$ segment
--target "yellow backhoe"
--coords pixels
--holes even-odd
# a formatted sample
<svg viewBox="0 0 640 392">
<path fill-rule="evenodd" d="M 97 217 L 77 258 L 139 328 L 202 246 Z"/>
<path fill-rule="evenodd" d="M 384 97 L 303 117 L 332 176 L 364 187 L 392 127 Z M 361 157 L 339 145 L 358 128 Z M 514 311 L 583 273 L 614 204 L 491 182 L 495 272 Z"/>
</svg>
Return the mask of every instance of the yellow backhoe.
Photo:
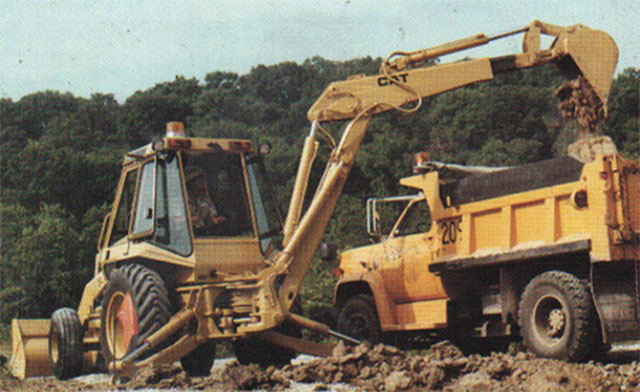
<svg viewBox="0 0 640 392">
<path fill-rule="evenodd" d="M 215 344 L 221 339 L 232 339 L 238 361 L 264 364 L 288 360 L 297 351 L 320 355 L 331 353 L 332 345 L 301 340 L 300 327 L 355 342 L 355 340 L 294 313 L 297 294 L 317 249 L 372 116 L 394 109 L 405 113 L 417 110 L 423 98 L 492 78 L 496 74 L 554 62 L 568 79 L 583 75 L 605 106 L 617 61 L 617 46 L 608 34 L 580 25 L 562 27 L 535 21 L 525 28 L 490 37 L 482 34 L 415 52 L 395 52 L 383 63 L 378 76 L 359 75 L 330 84 L 307 113 L 312 128 L 305 141 L 286 220 L 283 225 L 269 187 L 261 157 L 264 147 L 255 148 L 246 140 L 187 138 L 178 122 L 168 124 L 168 136 L 126 154 L 112 212 L 104 220 L 95 263 L 95 276 L 86 286 L 78 309 L 60 309 L 48 320 L 13 320 L 13 373 L 20 378 L 51 373 L 64 380 L 92 369 L 106 367 L 112 374 L 124 378 L 136 369 L 151 363 L 169 363 L 179 360 L 189 375 L 208 374 L 215 355 Z M 428 60 L 524 32 L 523 53 L 433 65 Z M 302 213 L 303 201 L 321 135 L 333 146 L 327 166 L 308 208 Z M 349 120 L 338 144 L 322 129 L 321 122 Z M 540 48 L 541 34 L 556 37 L 548 49 Z"/>
</svg>

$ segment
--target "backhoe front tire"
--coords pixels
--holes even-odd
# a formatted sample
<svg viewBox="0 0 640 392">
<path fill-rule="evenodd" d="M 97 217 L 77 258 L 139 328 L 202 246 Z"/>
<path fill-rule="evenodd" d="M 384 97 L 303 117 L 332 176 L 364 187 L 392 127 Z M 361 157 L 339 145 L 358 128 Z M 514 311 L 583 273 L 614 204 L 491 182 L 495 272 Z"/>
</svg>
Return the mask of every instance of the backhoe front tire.
<svg viewBox="0 0 640 392">
<path fill-rule="evenodd" d="M 548 271 L 533 278 L 526 287 L 522 295 L 519 308 L 519 317 L 520 331 L 527 348 L 537 356 L 570 361 L 582 361 L 591 350 L 596 338 L 595 311 L 587 285 L 572 274 L 561 271 Z"/>
<path fill-rule="evenodd" d="M 74 309 L 66 308 L 56 310 L 52 315 L 49 336 L 49 355 L 53 371 L 55 375 L 58 379 L 63 380 L 79 376 L 82 372 L 83 360 L 83 347 L 82 345 L 83 333 L 82 327 L 77 313 Z"/>
<path fill-rule="evenodd" d="M 215 359 L 216 349 L 216 343 L 212 341 L 209 341 L 202 344 L 185 356 L 180 359 L 183 370 L 191 377 L 204 377 L 209 375 Z"/>
<path fill-rule="evenodd" d="M 168 297 L 168 293 L 163 280 L 157 273 L 143 266 L 136 264 L 130 264 L 117 269 L 112 272 L 102 300 L 101 325 L 101 345 L 103 356 L 107 365 L 116 360 L 121 359 L 142 344 L 146 338 L 155 332 L 168 322 L 170 318 L 170 303 Z"/>
<path fill-rule="evenodd" d="M 382 338 L 379 321 L 374 298 L 370 295 L 361 294 L 353 297 L 347 301 L 340 312 L 338 319 L 337 328 L 339 332 L 356 339 L 363 341 L 367 341 L 374 345 L 381 342 Z"/>
</svg>

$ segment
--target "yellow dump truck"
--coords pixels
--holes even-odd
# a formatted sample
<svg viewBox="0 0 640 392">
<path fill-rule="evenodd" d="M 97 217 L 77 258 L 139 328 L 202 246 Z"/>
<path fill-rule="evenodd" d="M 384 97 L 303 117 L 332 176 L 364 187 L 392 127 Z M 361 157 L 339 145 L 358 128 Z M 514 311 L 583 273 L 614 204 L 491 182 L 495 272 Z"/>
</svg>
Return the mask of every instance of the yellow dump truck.
<svg viewBox="0 0 640 392">
<path fill-rule="evenodd" d="M 351 338 L 293 313 L 292 309 L 301 285 L 313 259 L 372 117 L 393 110 L 411 113 L 418 109 L 424 98 L 493 78 L 496 74 L 554 63 L 568 79 L 583 77 L 596 93 L 598 101 L 606 105 L 619 51 L 613 39 L 604 32 L 579 25 L 564 27 L 535 21 L 522 28 L 493 36 L 481 34 L 414 52 L 395 52 L 383 63 L 379 75 L 358 75 L 330 84 L 309 110 L 310 134 L 306 136 L 287 216 L 283 223 L 272 195 L 258 149 L 247 140 L 186 137 L 180 124 L 169 124 L 167 136 L 126 153 L 112 211 L 105 218 L 95 261 L 95 276 L 87 283 L 77 309 L 56 310 L 49 321 L 16 320 L 13 324 L 14 354 L 10 365 L 18 378 L 52 372 L 59 378 L 70 378 L 96 366 L 109 369 L 116 379 L 130 376 L 136 369 L 154 363 L 170 363 L 179 360 L 189 375 L 209 374 L 217 342 L 231 339 L 238 361 L 264 364 L 287 361 L 295 350 L 325 356 L 333 346 L 299 339 L 299 328 L 306 328 L 354 342 Z M 518 34 L 524 34 L 522 53 L 429 65 L 429 60 Z M 303 203 L 320 140 L 329 142 L 331 151 L 325 171 L 306 210 Z M 337 144 L 321 123 L 348 120 Z M 541 48 L 541 35 L 555 37 L 549 48 Z"/>
<path fill-rule="evenodd" d="M 636 340 L 640 337 L 639 313 L 640 163 L 613 154 L 600 156 L 586 165 L 570 156 L 511 168 L 496 169 L 467 167 L 424 161 L 416 166 L 419 174 L 401 179 L 400 184 L 419 191 L 416 195 L 386 199 L 370 199 L 367 204 L 370 235 L 379 235 L 377 215 L 382 202 L 409 201 L 388 235 L 376 244 L 346 251 L 340 255 L 340 279 L 335 289 L 335 302 L 341 309 L 337 329 L 354 337 L 379 341 L 388 333 L 406 333 L 412 331 L 455 331 L 454 337 L 491 337 L 520 335 L 531 352 L 544 357 L 572 360 L 583 360 L 602 341 L 606 343 Z"/>
</svg>

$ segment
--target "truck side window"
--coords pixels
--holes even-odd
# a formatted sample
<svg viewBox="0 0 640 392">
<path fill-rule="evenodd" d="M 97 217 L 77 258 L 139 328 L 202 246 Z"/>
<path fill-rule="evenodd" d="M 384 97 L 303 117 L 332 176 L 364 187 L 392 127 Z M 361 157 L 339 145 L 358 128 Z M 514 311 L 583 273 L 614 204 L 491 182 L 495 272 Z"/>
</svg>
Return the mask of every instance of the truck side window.
<svg viewBox="0 0 640 392">
<path fill-rule="evenodd" d="M 430 212 L 425 199 L 413 203 L 410 205 L 408 210 L 394 232 L 394 236 L 404 236 L 427 232 L 431 226 L 431 221 Z"/>
<path fill-rule="evenodd" d="M 124 237 L 128 234 L 129 220 L 130 222 L 133 201 L 137 179 L 137 169 L 127 172 L 125 180 L 124 187 L 119 204 L 117 208 L 116 217 L 110 238 L 109 245 L 113 244 Z"/>
</svg>

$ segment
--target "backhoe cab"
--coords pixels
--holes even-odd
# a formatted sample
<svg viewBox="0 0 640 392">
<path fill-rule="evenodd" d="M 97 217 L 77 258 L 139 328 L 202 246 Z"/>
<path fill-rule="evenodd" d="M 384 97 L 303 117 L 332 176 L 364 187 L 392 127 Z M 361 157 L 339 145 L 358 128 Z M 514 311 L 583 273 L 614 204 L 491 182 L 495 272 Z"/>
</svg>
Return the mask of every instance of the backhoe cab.
<svg viewBox="0 0 640 392">
<path fill-rule="evenodd" d="M 181 123 L 168 123 L 166 137 L 132 151 L 125 155 L 112 212 L 105 217 L 98 243 L 94 278 L 86 285 L 78 311 L 66 308 L 53 314 L 52 320 L 14 320 L 14 373 L 21 377 L 53 372 L 62 379 L 81 374 L 84 362 L 85 370 L 99 366 L 100 351 L 107 365 L 114 370 L 117 363 L 142 345 L 149 336 L 166 326 L 171 327 L 159 338 L 175 345 L 168 360 L 176 360 L 191 352 L 183 361 L 184 368 L 192 374 L 207 373 L 215 356 L 213 343 L 206 343 L 209 338 L 245 336 L 242 326 L 249 321 L 256 321 L 256 306 L 249 295 L 251 282 L 244 282 L 239 277 L 258 273 L 281 239 L 282 218 L 263 165 L 262 155 L 246 140 L 186 138 Z M 188 339 L 172 338 L 178 328 L 195 328 Z M 49 337 L 52 352 L 50 369 L 45 334 Z M 144 358 L 156 351 L 150 346 L 148 352 L 135 355 Z M 220 295 L 231 286 L 241 287 L 245 288 Z M 40 333 L 30 333 L 35 322 Z M 68 340 L 68 329 L 76 339 Z M 263 152 L 269 150 L 267 145 L 258 148 Z M 181 317 L 170 319 L 177 311 Z"/>
<path fill-rule="evenodd" d="M 150 267 L 167 279 L 167 285 L 215 282 L 230 275 L 256 271 L 267 254 L 273 250 L 282 226 L 281 215 L 270 188 L 261 157 L 247 140 L 209 139 L 187 138 L 183 137 L 167 137 L 128 153 L 125 159 L 113 211 L 107 216 L 99 242 L 98 268 L 108 274 L 123 262 L 140 259 L 149 260 Z M 170 123 L 168 127 L 180 128 L 182 124 Z"/>
</svg>

